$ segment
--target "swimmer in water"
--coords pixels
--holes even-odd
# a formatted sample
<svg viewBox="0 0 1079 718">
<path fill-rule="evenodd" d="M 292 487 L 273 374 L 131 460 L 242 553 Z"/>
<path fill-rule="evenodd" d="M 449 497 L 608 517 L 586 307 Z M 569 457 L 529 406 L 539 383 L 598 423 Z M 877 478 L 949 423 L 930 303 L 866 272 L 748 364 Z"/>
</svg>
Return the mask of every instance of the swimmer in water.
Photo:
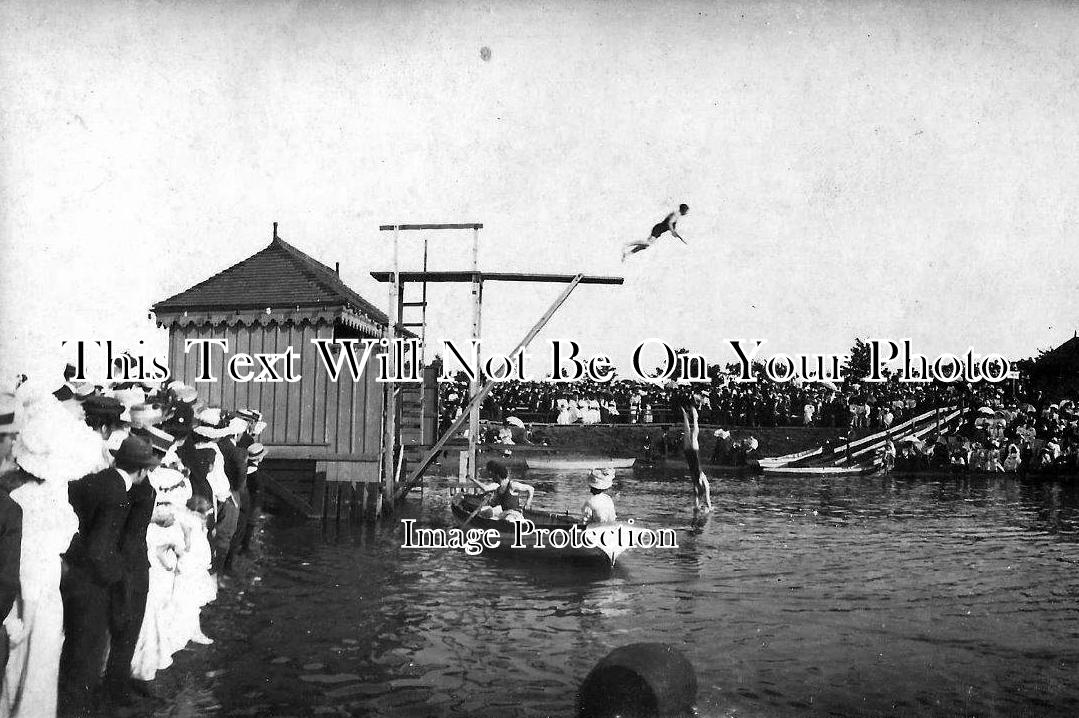
<svg viewBox="0 0 1079 718">
<path fill-rule="evenodd" d="M 682 399 L 681 406 L 684 428 L 683 445 L 691 479 L 694 483 L 695 511 L 712 512 L 709 481 L 700 467 L 699 450 L 698 400 L 695 396 Z"/>
<path fill-rule="evenodd" d="M 622 254 L 623 263 L 628 255 L 642 251 L 648 248 L 663 235 L 668 232 L 674 237 L 687 244 L 683 237 L 678 233 L 676 227 L 679 219 L 688 213 L 689 207 L 685 204 L 681 204 L 677 211 L 671 212 L 664 220 L 653 227 L 649 237 L 643 240 L 630 242 L 624 246 Z"/>
</svg>

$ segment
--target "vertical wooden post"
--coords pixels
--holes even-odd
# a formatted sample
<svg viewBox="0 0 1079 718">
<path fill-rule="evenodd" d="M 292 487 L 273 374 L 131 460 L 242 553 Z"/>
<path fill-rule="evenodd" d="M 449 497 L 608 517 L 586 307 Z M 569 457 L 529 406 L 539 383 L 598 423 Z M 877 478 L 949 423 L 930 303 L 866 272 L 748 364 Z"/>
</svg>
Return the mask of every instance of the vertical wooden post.
<svg viewBox="0 0 1079 718">
<path fill-rule="evenodd" d="M 472 289 L 473 308 L 472 337 L 475 346 L 479 346 L 481 339 L 482 301 L 482 280 L 479 273 L 478 256 L 479 243 L 478 238 L 478 229 L 473 228 L 473 249 L 472 254 L 473 266 Z M 477 447 L 479 439 L 481 401 L 474 404 L 470 412 L 469 423 L 468 471 L 471 478 L 477 478 L 476 464 L 477 460 Z M 480 352 L 478 348 L 474 358 L 474 377 L 471 381 L 469 389 L 470 397 L 474 397 L 478 394 L 483 383 L 480 377 Z"/>
<path fill-rule="evenodd" d="M 383 442 L 382 471 L 382 499 L 376 502 L 376 516 L 381 516 L 382 508 L 392 513 L 395 490 L 395 464 L 394 459 L 397 446 L 397 426 L 395 384 L 389 383 L 384 385 L 384 400 L 385 432 Z M 386 333 L 388 345 L 385 349 L 392 349 L 397 327 L 401 322 L 399 257 L 399 230 L 396 224 L 393 231 L 393 279 L 389 287 L 389 310 L 391 314 Z"/>
</svg>

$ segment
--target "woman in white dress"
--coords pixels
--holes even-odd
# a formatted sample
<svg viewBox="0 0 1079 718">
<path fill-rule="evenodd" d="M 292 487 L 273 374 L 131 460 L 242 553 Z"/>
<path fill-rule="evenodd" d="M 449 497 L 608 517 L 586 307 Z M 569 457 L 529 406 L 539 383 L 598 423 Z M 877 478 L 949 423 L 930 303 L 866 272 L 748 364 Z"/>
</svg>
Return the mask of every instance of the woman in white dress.
<svg viewBox="0 0 1079 718">
<path fill-rule="evenodd" d="M 63 607 L 60 590 L 61 553 L 66 551 L 78 527 L 78 520 L 67 499 L 67 483 L 95 469 L 100 459 L 100 440 L 86 425 L 75 418 L 51 395 L 20 396 L 23 429 L 13 448 L 12 454 L 19 469 L 2 477 L 11 497 L 22 507 L 23 521 L 20 573 L 20 596 L 4 623 L 9 635 L 10 653 L 0 694 L 0 718 L 52 718 L 56 714 L 59 662 L 63 641 Z"/>
<path fill-rule="evenodd" d="M 183 501 L 190 497 L 191 491 L 187 478 L 178 470 L 160 466 L 151 473 L 149 479 L 157 492 L 158 500 L 152 521 L 147 530 L 146 539 L 149 564 L 148 589 L 144 617 L 132 661 L 132 677 L 138 680 L 149 681 L 154 679 L 158 670 L 163 670 L 171 666 L 173 653 L 183 646 L 176 646 L 173 638 L 176 613 L 173 605 L 176 588 L 177 569 L 180 558 L 186 551 L 185 532 L 175 517 L 176 505 L 183 506 Z"/>
<path fill-rule="evenodd" d="M 176 507 L 176 519 L 184 534 L 186 550 L 180 557 L 177 568 L 176 584 L 171 607 L 174 628 L 172 635 L 173 650 L 181 650 L 190 641 L 204 645 L 214 642 L 201 631 L 200 620 L 201 607 L 217 598 L 217 581 L 209 572 L 211 565 L 211 548 L 207 538 L 207 527 L 211 519 L 209 503 L 201 497 L 190 498 L 187 507 Z"/>
</svg>

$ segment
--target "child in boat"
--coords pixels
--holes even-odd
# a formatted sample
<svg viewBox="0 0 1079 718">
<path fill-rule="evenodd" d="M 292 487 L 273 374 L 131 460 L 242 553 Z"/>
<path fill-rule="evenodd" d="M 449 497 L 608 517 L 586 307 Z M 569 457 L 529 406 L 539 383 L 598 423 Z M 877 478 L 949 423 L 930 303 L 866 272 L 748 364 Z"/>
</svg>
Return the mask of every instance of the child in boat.
<svg viewBox="0 0 1079 718">
<path fill-rule="evenodd" d="M 616 522 L 616 514 L 613 500 L 606 492 L 613 485 L 614 471 L 609 468 L 601 469 L 595 468 L 589 473 L 589 487 L 592 495 L 585 503 L 582 510 L 582 520 L 585 524 L 594 523 Z"/>
<path fill-rule="evenodd" d="M 691 478 L 694 484 L 695 510 L 708 512 L 712 510 L 709 481 L 700 467 L 699 449 L 698 401 L 696 397 L 679 397 L 679 401 L 684 424 L 683 447 Z"/>
<path fill-rule="evenodd" d="M 483 483 L 485 492 L 495 492 L 490 501 L 490 505 L 481 510 L 480 515 L 489 518 L 504 520 L 522 520 L 524 517 L 521 511 L 520 493 L 527 493 L 527 498 L 522 508 L 530 508 L 534 495 L 534 488 L 530 485 L 515 481 L 510 479 L 506 467 L 500 463 L 492 460 L 486 464 L 487 476 L 498 481 L 490 483 Z"/>
</svg>

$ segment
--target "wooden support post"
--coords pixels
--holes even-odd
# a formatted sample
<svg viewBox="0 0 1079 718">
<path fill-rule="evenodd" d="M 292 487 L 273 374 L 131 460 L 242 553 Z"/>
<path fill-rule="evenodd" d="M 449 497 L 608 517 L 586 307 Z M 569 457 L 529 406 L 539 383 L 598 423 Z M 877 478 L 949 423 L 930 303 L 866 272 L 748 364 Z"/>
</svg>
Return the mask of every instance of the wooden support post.
<svg viewBox="0 0 1079 718">
<path fill-rule="evenodd" d="M 323 471 L 315 474 L 312 494 L 311 499 L 311 505 L 318 513 L 320 517 L 325 515 L 324 509 L 326 489 L 327 488 L 326 473 Z"/>
<path fill-rule="evenodd" d="M 480 371 L 481 365 L 479 343 L 481 339 L 482 304 L 482 294 L 483 284 L 477 271 L 472 282 L 473 309 L 472 340 L 477 348 L 474 358 L 474 376 L 470 382 L 469 394 L 472 398 L 478 393 L 481 387 Z M 480 413 L 483 401 L 472 404 L 469 414 L 469 433 L 468 466 L 469 476 L 473 479 L 477 477 L 476 466 L 480 427 Z"/>
<path fill-rule="evenodd" d="M 387 511 L 392 512 L 393 498 L 395 494 L 394 469 L 394 458 L 397 445 L 398 422 L 397 417 L 395 387 L 391 382 L 384 387 L 384 427 L 382 467 L 382 496 L 384 500 L 376 503 L 376 515 L 380 516 L 384 503 Z M 401 322 L 399 257 L 399 232 L 395 225 L 393 235 L 393 281 L 389 283 L 389 310 L 392 314 L 386 330 L 386 337 L 389 342 L 388 348 L 392 349 L 397 327 Z"/>
</svg>

